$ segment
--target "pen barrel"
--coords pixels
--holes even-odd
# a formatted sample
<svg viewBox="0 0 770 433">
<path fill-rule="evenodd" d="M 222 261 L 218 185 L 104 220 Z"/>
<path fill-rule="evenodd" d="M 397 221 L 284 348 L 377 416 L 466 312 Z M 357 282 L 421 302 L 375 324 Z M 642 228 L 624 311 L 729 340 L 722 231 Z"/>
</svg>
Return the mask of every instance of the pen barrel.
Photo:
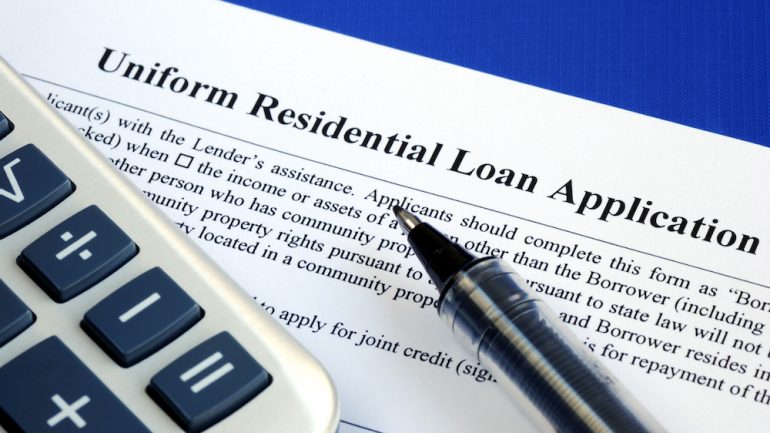
<svg viewBox="0 0 770 433">
<path fill-rule="evenodd" d="M 491 258 L 479 261 L 450 279 L 439 306 L 439 314 L 450 326 L 453 332 L 514 398 L 525 397 L 558 432 L 567 433 L 600 432 L 631 433 L 666 432 L 657 422 L 614 378 L 536 295 L 526 282 L 505 263 L 498 259 Z"/>
</svg>

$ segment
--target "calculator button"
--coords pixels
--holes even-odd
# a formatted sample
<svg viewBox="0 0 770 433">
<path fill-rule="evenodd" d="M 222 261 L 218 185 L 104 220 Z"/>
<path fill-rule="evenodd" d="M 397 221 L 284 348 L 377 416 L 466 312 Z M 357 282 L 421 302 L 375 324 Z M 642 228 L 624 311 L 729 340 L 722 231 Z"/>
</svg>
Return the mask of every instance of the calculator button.
<svg viewBox="0 0 770 433">
<path fill-rule="evenodd" d="M 198 432 L 216 423 L 242 406 L 266 388 L 271 383 L 271 378 L 267 371 L 250 356 L 228 332 L 222 332 L 197 346 L 173 362 L 153 377 L 148 388 L 150 394 L 176 421 L 186 432 Z"/>
<path fill-rule="evenodd" d="M 28 327 L 35 321 L 35 316 L 23 302 L 0 280 L 0 347 L 1 347 Z"/>
<path fill-rule="evenodd" d="M 7 117 L 4 116 L 2 112 L 0 112 L 0 140 L 10 133 L 14 128 L 14 126 Z"/>
<path fill-rule="evenodd" d="M 73 184 L 34 144 L 27 144 L 8 155 L 0 160 L 0 239 L 9 235 L 46 212 L 73 192 Z"/>
<path fill-rule="evenodd" d="M 92 205 L 72 216 L 39 238 L 22 251 L 18 263 L 31 278 L 56 302 L 64 302 L 83 292 L 111 274 L 136 254 L 138 249 L 132 240 L 96 206 Z"/>
<path fill-rule="evenodd" d="M 88 334 L 121 366 L 128 367 L 142 360 L 164 346 L 187 330 L 202 317 L 202 310 L 164 271 L 156 267 L 146 272 L 120 288 L 102 301 L 86 313 L 82 325 Z"/>
<path fill-rule="evenodd" d="M 0 405 L 3 415 L 0 419 L 0 423 L 8 431 L 21 431 L 27 433 L 56 433 L 60 432 L 97 433 L 112 432 L 149 433 L 149 431 L 91 371 L 56 337 L 49 337 L 0 368 Z"/>
</svg>

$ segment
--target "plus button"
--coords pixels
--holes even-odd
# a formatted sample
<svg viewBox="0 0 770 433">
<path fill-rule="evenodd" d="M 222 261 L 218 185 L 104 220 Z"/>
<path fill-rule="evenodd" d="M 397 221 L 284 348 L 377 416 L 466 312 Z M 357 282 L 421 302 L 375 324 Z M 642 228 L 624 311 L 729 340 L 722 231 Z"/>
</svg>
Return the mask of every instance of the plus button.
<svg viewBox="0 0 770 433">
<path fill-rule="evenodd" d="M 86 426 L 86 421 L 76 412 L 91 401 L 87 395 L 82 396 L 72 404 L 68 404 L 59 394 L 54 394 L 51 399 L 61 411 L 59 412 L 47 420 L 48 427 L 53 427 L 65 419 L 70 419 L 75 426 L 80 429 Z"/>
<path fill-rule="evenodd" d="M 152 433 L 128 409 L 58 337 L 51 336 L 33 346 L 13 359 L 0 366 L 0 431 L 35 433 L 110 433 L 118 431 L 128 433 Z M 4 310 L 0 307 L 0 318 Z"/>
</svg>

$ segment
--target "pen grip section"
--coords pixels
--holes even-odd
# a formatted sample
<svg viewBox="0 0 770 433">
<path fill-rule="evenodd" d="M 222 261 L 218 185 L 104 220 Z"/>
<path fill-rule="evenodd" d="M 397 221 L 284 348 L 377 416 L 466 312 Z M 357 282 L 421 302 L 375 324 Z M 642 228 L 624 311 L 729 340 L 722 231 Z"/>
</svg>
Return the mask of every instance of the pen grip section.
<svg viewBox="0 0 770 433">
<path fill-rule="evenodd" d="M 656 433 L 665 431 L 630 394 L 616 382 L 612 376 L 560 321 L 543 302 L 537 299 L 528 284 L 502 261 L 491 259 L 479 263 L 459 275 L 447 292 L 439 308 L 440 315 L 449 323 L 453 331 L 514 397 L 525 397 L 557 431 L 581 433 Z"/>
</svg>

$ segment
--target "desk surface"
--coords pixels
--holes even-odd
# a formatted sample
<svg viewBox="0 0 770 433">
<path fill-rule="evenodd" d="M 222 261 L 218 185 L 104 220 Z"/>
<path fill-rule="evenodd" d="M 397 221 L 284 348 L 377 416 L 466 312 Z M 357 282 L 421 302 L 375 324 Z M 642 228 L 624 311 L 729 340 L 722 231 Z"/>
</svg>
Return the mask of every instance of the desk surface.
<svg viewBox="0 0 770 433">
<path fill-rule="evenodd" d="M 312 2 L 288 2 L 277 0 L 230 0 L 262 11 L 374 42 L 522 82 L 752 142 L 770 147 L 770 5 L 763 0 L 749 0 L 737 3 L 715 1 L 683 2 L 660 0 L 619 2 L 592 0 L 578 4 L 569 0 L 513 1 L 505 0 L 444 2 L 436 0 L 376 2 L 362 2 L 355 0 L 320 0 Z"/>
</svg>

